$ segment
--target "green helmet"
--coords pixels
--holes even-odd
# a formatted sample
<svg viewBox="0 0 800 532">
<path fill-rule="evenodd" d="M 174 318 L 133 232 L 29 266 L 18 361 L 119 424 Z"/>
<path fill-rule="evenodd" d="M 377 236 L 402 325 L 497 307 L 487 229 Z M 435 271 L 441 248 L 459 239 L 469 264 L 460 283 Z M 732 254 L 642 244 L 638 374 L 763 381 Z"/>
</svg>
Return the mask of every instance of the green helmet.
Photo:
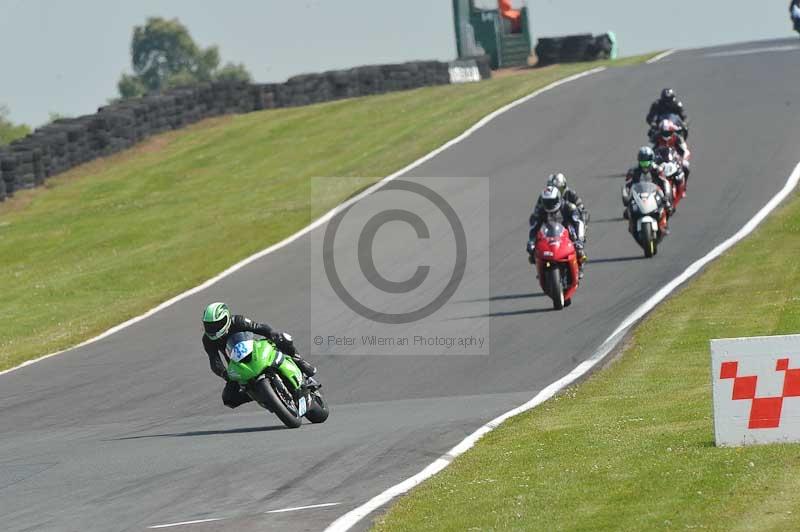
<svg viewBox="0 0 800 532">
<path fill-rule="evenodd" d="M 655 162 L 655 154 L 652 148 L 648 146 L 643 146 L 639 151 L 638 156 L 638 160 L 640 168 L 644 171 L 649 171 Z"/>
<path fill-rule="evenodd" d="M 203 316 L 203 324 L 205 333 L 211 340 L 216 340 L 226 335 L 230 329 L 231 321 L 231 315 L 229 307 L 225 303 L 219 302 L 210 304 L 206 307 Z"/>
</svg>

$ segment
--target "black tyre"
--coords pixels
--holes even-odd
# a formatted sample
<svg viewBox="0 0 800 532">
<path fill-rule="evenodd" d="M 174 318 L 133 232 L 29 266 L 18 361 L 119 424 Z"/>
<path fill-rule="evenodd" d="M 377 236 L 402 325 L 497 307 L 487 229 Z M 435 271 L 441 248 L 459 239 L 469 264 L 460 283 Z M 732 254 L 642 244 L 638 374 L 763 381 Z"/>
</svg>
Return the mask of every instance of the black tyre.
<svg viewBox="0 0 800 532">
<path fill-rule="evenodd" d="M 563 288 L 561 281 L 561 272 L 557 269 L 551 269 L 546 274 L 546 285 L 548 288 L 548 292 L 553 302 L 553 306 L 554 310 L 561 310 L 564 308 L 565 304 Z"/>
<path fill-rule="evenodd" d="M 312 402 L 307 411 L 305 416 L 311 423 L 322 423 L 327 420 L 329 413 L 327 403 L 319 391 L 311 394 Z"/>
<path fill-rule="evenodd" d="M 642 229 L 642 244 L 644 249 L 644 253 L 646 258 L 652 258 L 657 252 L 657 245 L 656 241 L 655 236 L 652 231 L 652 227 L 647 223 Z"/>
<path fill-rule="evenodd" d="M 290 393 L 278 376 L 269 376 L 259 380 L 252 385 L 252 390 L 257 401 L 270 410 L 289 428 L 299 428 L 302 422 L 302 418 L 298 415 L 297 407 Z"/>
</svg>

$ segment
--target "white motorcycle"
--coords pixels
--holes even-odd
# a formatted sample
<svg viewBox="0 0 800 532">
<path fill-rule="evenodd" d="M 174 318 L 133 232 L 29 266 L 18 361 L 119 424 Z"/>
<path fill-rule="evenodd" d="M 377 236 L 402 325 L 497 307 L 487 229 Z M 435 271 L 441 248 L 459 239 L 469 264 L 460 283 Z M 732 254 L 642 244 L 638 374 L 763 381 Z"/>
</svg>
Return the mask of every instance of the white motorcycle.
<svg viewBox="0 0 800 532">
<path fill-rule="evenodd" d="M 629 224 L 629 231 L 644 251 L 645 257 L 650 258 L 657 254 L 659 244 L 665 235 L 663 230 L 666 226 L 667 213 L 663 195 L 658 186 L 651 182 L 643 180 L 628 187 L 622 186 L 622 200 L 627 209 Z"/>
</svg>

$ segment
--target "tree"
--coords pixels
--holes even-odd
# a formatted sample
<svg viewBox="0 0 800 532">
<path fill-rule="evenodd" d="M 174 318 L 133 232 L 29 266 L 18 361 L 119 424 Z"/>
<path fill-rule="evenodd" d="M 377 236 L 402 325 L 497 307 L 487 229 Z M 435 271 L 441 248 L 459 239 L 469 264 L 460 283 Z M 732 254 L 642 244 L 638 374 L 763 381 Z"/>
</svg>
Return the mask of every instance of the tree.
<svg viewBox="0 0 800 532">
<path fill-rule="evenodd" d="M 250 76 L 243 64 L 237 65 L 230 63 L 219 69 L 220 57 L 218 46 L 213 46 L 203 49 L 195 43 L 186 27 L 177 19 L 168 20 L 158 17 L 150 17 L 144 26 L 138 26 L 134 28 L 131 46 L 131 54 L 133 74 L 123 74 L 118 83 L 118 89 L 122 99 L 134 97 L 176 86 L 215 80 L 237 80 L 250 81 Z"/>
<path fill-rule="evenodd" d="M 70 115 L 64 114 L 54 111 L 50 111 L 48 114 L 48 122 L 51 123 L 56 121 L 57 120 L 72 118 Z"/>
<path fill-rule="evenodd" d="M 136 97 L 144 95 L 147 91 L 147 88 L 140 78 L 134 75 L 128 74 L 123 74 L 118 83 L 118 88 L 121 98 L 124 99 Z"/>
<path fill-rule="evenodd" d="M 27 125 L 23 124 L 15 125 L 8 119 L 9 111 L 7 106 L 0 104 L 0 145 L 7 144 L 17 139 L 28 135 L 31 131 Z"/>
<path fill-rule="evenodd" d="M 244 64 L 227 63 L 216 72 L 216 80 L 229 81 L 251 81 L 251 77 Z"/>
</svg>

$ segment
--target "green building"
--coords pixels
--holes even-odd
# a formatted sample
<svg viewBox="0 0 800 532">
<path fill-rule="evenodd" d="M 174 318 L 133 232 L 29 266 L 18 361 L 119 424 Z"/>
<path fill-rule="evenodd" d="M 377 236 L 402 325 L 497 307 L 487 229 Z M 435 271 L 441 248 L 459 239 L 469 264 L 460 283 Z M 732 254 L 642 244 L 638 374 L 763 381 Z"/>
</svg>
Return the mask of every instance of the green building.
<svg viewBox="0 0 800 532">
<path fill-rule="evenodd" d="M 532 49 L 532 44 L 529 25 L 529 14 L 526 6 L 512 12 L 519 17 L 515 21 L 503 16 L 499 8 L 491 9 L 475 7 L 475 0 L 453 0 L 454 18 L 458 57 L 462 58 L 485 54 L 490 56 L 492 69 L 513 67 L 526 65 Z"/>
</svg>

